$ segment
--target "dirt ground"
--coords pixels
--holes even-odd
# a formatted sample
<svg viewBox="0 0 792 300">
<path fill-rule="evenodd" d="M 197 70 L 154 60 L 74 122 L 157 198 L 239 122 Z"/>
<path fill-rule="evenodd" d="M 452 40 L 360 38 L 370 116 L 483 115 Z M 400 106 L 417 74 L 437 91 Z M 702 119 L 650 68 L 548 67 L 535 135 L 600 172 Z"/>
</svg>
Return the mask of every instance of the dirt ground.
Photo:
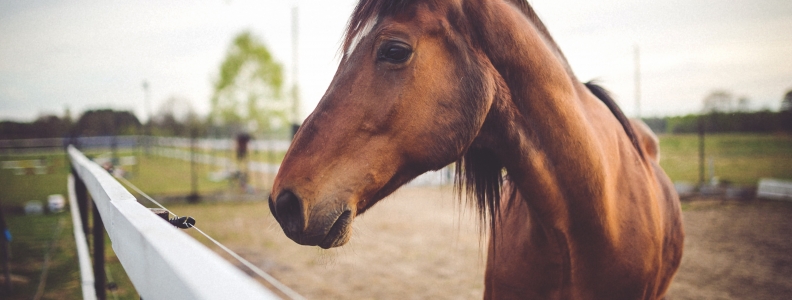
<svg viewBox="0 0 792 300">
<path fill-rule="evenodd" d="M 450 187 L 426 188 L 406 187 L 385 199 L 355 221 L 353 238 L 346 246 L 329 250 L 300 246 L 286 238 L 270 215 L 265 203 L 254 203 L 218 206 L 212 209 L 212 215 L 223 214 L 226 218 L 216 219 L 197 210 L 193 213 L 203 218 L 207 231 L 281 281 L 309 299 L 480 299 L 483 292 L 483 279 L 486 238 L 479 233 L 473 210 L 457 201 Z M 669 291 L 668 299 L 790 299 L 792 290 L 792 203 L 765 201 L 744 202 L 696 201 L 685 204 L 684 220 L 687 234 L 683 263 Z"/>
<path fill-rule="evenodd" d="M 748 202 L 700 201 L 689 202 L 683 214 L 686 238 L 682 264 L 669 290 L 668 299 L 792 299 L 792 203 L 784 202 L 756 200 Z"/>
</svg>

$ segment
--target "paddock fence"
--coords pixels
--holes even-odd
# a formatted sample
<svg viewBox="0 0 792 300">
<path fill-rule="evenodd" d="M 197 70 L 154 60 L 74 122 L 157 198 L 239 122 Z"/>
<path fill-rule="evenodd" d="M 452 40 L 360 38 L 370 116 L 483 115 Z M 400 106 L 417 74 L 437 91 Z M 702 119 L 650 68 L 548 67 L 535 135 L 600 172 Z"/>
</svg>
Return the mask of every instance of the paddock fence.
<svg viewBox="0 0 792 300">
<path fill-rule="evenodd" d="M 72 145 L 66 149 L 73 169 L 69 190 L 72 202 L 78 206 L 72 208 L 81 271 L 84 299 L 105 299 L 104 266 L 104 230 L 108 234 L 113 250 L 138 293 L 142 299 L 279 299 L 276 295 L 206 247 L 155 214 L 149 209 L 138 203 L 135 197 L 104 169 L 90 160 Z M 92 234 L 94 250 L 92 271 L 88 266 L 88 247 L 84 237 L 90 233 L 86 222 L 89 206 L 93 216 Z M 93 283 L 95 291 L 86 291 Z"/>
</svg>

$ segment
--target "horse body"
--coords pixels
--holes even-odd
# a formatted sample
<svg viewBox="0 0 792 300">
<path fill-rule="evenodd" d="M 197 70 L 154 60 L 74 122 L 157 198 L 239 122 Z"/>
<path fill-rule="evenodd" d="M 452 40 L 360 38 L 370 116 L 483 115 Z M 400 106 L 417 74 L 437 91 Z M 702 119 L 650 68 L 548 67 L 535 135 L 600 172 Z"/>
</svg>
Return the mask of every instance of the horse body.
<svg viewBox="0 0 792 300">
<path fill-rule="evenodd" d="M 342 61 L 328 91 L 297 134 L 277 176 L 270 199 L 270 209 L 288 236 L 300 244 L 336 247 L 349 241 L 351 220 L 397 188 L 423 172 L 458 161 L 458 177 L 476 200 L 483 217 L 490 219 L 492 229 L 485 282 L 485 298 L 600 299 L 661 299 L 681 260 L 682 232 L 678 200 L 668 179 L 653 157 L 646 158 L 644 144 L 637 142 L 645 133 L 636 134 L 614 103 L 577 81 L 561 52 L 526 2 L 482 1 L 361 1 L 351 18 Z M 500 204 L 503 169 L 509 175 L 502 193 L 509 196 Z"/>
</svg>

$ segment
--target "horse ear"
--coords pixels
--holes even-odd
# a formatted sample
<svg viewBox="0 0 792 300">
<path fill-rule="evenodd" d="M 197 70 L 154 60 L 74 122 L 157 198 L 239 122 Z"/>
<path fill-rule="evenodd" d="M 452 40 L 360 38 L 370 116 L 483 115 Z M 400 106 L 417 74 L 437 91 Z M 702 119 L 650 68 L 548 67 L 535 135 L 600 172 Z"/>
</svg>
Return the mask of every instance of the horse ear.
<svg viewBox="0 0 792 300">
<path fill-rule="evenodd" d="M 463 1 L 462 9 L 469 27 L 468 33 L 471 43 L 484 52 L 495 67 L 506 78 L 520 77 L 525 74 L 510 74 L 509 69 L 520 68 L 515 62 L 525 61 L 525 57 L 517 57 L 521 53 L 548 50 L 559 59 L 566 72 L 574 79 L 574 75 L 565 57 L 532 7 L 525 0 L 499 0 L 485 1 Z"/>
<path fill-rule="evenodd" d="M 494 54 L 502 53 L 508 51 L 514 37 L 509 34 L 509 30 L 501 26 L 505 23 L 500 21 L 498 16 L 503 14 L 498 12 L 497 3 L 492 3 L 495 1 L 464 1 L 462 9 L 468 23 L 470 39 L 474 46 L 482 51 L 491 61 Z"/>
</svg>

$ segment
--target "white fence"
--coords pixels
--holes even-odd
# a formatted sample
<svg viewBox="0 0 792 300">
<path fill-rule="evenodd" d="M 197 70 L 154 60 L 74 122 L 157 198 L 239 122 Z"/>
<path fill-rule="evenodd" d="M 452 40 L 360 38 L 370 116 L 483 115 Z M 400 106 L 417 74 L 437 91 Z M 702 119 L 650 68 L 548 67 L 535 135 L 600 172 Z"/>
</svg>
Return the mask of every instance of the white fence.
<svg viewBox="0 0 792 300">
<path fill-rule="evenodd" d="M 113 146 L 122 149 L 150 146 L 155 146 L 181 148 L 191 148 L 191 138 L 175 137 L 160 137 L 138 136 L 128 135 L 130 136 L 105 136 L 61 138 L 27 139 L 0 140 L 0 153 L 8 153 L 25 152 L 64 147 L 69 144 L 74 144 L 84 149 L 89 148 L 109 148 Z M 289 139 L 262 138 L 251 140 L 248 145 L 248 149 L 254 151 L 266 151 L 285 152 L 291 143 Z M 237 148 L 235 139 L 227 138 L 220 139 L 200 138 L 195 140 L 196 147 L 202 150 L 231 151 Z"/>
<path fill-rule="evenodd" d="M 67 186 L 69 198 L 69 202 L 77 251 L 83 297 L 84 300 L 92 300 L 96 299 L 96 294 L 94 290 L 94 276 L 91 263 L 91 259 L 85 234 L 81 226 L 82 222 L 81 219 L 87 216 L 81 216 L 77 204 L 77 199 L 75 191 L 75 178 L 70 174 L 67 181 Z"/>
<path fill-rule="evenodd" d="M 761 198 L 777 200 L 787 200 L 792 201 L 792 181 L 786 181 L 775 179 L 766 178 L 762 178 L 759 182 L 757 190 L 757 198 Z"/>
<path fill-rule="evenodd" d="M 142 299 L 278 299 L 275 295 L 238 269 L 186 234 L 168 223 L 137 202 L 135 198 L 117 181 L 107 172 L 98 165 L 90 161 L 78 150 L 69 145 L 68 154 L 76 174 L 85 185 L 100 215 L 112 243 L 113 250 Z"/>
</svg>

